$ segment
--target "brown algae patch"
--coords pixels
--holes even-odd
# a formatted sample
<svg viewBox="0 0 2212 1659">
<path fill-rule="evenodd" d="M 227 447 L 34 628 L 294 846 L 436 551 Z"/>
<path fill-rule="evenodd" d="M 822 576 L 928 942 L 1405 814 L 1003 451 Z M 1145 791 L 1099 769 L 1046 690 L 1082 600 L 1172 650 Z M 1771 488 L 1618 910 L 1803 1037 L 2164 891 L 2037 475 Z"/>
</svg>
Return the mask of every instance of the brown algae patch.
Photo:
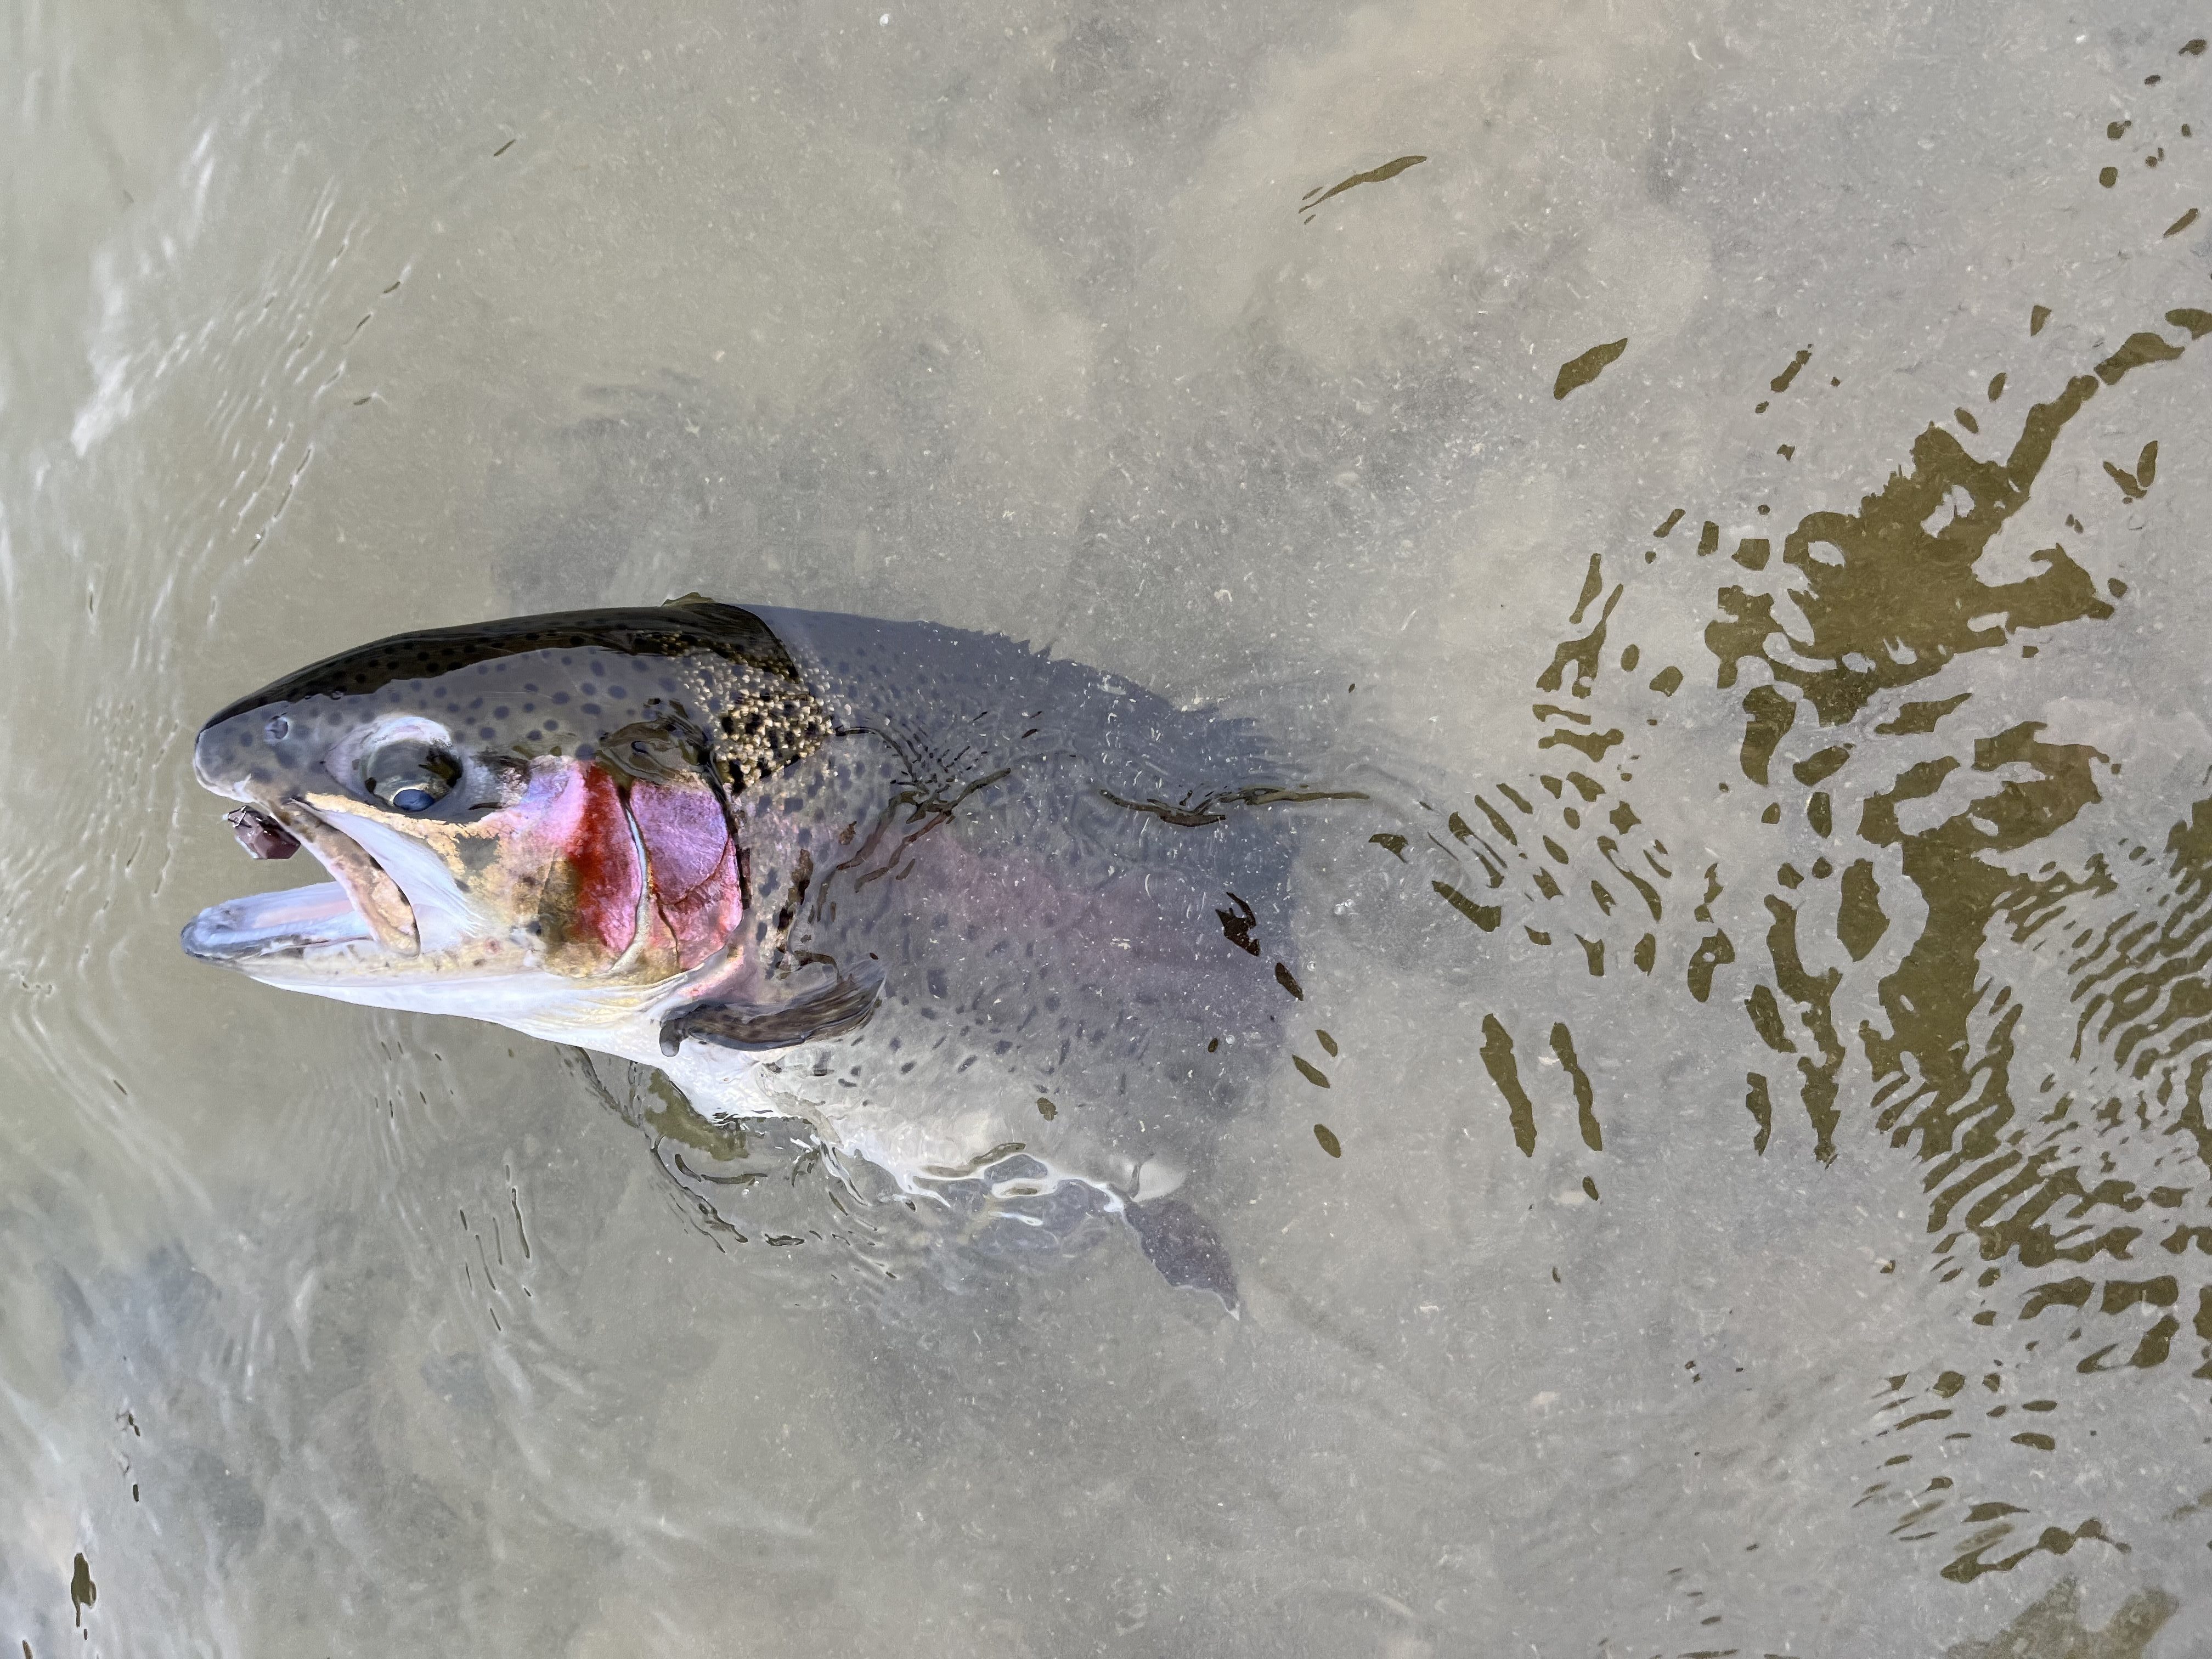
<svg viewBox="0 0 2212 1659">
<path fill-rule="evenodd" d="M 1556 400 L 1563 399 L 1574 391 L 1595 380 L 1603 370 L 1624 354 L 1629 343 L 1628 337 L 1594 346 L 1560 366 L 1556 376 L 1553 394 Z"/>
</svg>

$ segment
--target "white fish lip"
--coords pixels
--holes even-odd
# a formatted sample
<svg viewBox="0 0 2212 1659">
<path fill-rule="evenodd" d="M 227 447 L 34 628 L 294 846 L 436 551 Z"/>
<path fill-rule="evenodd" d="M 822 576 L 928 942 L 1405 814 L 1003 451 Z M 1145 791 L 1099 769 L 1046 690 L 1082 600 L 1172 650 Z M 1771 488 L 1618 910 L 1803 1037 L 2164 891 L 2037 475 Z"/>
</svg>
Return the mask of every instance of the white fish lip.
<svg viewBox="0 0 2212 1659">
<path fill-rule="evenodd" d="M 308 848 L 337 881 L 235 899 L 204 908 L 183 930 L 180 941 L 187 954 L 204 961 L 235 965 L 273 957 L 301 956 L 317 945 L 371 945 L 382 954 L 413 957 L 419 951 L 413 908 L 405 894 L 362 846 L 298 800 L 260 804 L 284 830 Z"/>
</svg>

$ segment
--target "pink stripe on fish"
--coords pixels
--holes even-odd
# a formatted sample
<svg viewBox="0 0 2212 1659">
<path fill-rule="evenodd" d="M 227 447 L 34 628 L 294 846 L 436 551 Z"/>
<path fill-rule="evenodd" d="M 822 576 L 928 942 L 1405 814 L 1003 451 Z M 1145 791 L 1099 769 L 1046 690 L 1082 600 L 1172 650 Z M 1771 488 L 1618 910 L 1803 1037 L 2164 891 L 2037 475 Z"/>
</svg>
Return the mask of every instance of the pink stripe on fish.
<svg viewBox="0 0 2212 1659">
<path fill-rule="evenodd" d="M 563 847 L 569 876 L 568 933 L 573 938 L 597 942 L 611 957 L 619 957 L 633 943 L 643 876 L 629 823 L 613 780 L 598 767 L 586 766 L 574 774 L 571 786 L 576 811 Z"/>
<path fill-rule="evenodd" d="M 721 947 L 742 919 L 743 905 L 735 850 L 719 800 L 706 789 L 661 785 L 639 781 L 630 787 L 628 806 L 644 848 L 660 914 L 676 940 L 679 965 L 688 969 L 706 960 Z"/>
</svg>

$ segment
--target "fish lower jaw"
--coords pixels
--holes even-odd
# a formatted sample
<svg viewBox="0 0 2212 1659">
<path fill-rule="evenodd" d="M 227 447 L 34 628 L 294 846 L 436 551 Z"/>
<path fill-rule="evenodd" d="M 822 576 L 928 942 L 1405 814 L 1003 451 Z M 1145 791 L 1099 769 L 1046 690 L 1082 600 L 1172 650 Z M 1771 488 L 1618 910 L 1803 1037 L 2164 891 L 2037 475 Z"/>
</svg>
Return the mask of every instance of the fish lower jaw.
<svg viewBox="0 0 2212 1659">
<path fill-rule="evenodd" d="M 220 903 L 202 911 L 183 929 L 180 942 L 186 953 L 198 960 L 236 969 L 262 982 L 329 995 L 407 982 L 446 987 L 457 981 L 542 973 L 542 953 L 534 941 L 495 938 L 468 942 L 434 952 L 395 948 L 379 936 L 337 883 Z"/>
<path fill-rule="evenodd" d="M 362 944 L 380 951 L 368 921 L 339 883 L 333 882 L 246 896 L 211 906 L 199 912 L 181 933 L 182 948 L 197 959 L 251 971 L 257 963 L 302 957 L 308 951 L 350 948 Z"/>
<path fill-rule="evenodd" d="M 313 943 L 295 949 L 231 963 L 263 981 L 333 996 L 344 991 L 417 987 L 428 996 L 467 995 L 471 985 L 515 979 L 541 980 L 556 985 L 575 982 L 546 970 L 536 949 L 501 941 L 475 943 L 434 953 L 402 954 L 365 937 Z"/>
<path fill-rule="evenodd" d="M 538 966 L 473 971 L 461 963 L 433 969 L 376 973 L 372 967 L 342 976 L 255 973 L 265 983 L 363 1006 L 455 1017 L 495 1024 L 532 1037 L 651 1063 L 659 1028 L 648 1001 L 629 990 L 594 985 Z"/>
</svg>

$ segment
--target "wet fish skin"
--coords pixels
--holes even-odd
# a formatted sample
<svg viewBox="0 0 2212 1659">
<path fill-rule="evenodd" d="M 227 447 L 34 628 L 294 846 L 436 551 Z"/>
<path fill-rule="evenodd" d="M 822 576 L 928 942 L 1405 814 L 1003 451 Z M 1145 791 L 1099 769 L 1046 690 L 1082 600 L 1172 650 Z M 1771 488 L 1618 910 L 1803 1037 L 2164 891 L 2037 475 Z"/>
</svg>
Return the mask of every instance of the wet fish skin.
<svg viewBox="0 0 2212 1659">
<path fill-rule="evenodd" d="M 710 1115 L 796 1115 L 918 1188 L 1012 1145 L 1049 1170 L 1138 1201 L 1164 1198 L 1210 1159 L 1217 1126 L 1273 1060 L 1268 966 L 1223 928 L 1230 893 L 1256 914 L 1276 955 L 1288 950 L 1288 850 L 1261 800 L 1290 782 L 1249 725 L 1178 708 L 1111 676 L 996 637 L 926 624 L 725 605 L 694 598 L 657 609 L 569 613 L 396 636 L 315 664 L 221 710 L 195 745 L 198 777 L 317 856 L 337 885 L 211 907 L 185 929 L 186 951 L 274 985 L 370 1005 L 460 1014 L 661 1067 Z"/>
</svg>

